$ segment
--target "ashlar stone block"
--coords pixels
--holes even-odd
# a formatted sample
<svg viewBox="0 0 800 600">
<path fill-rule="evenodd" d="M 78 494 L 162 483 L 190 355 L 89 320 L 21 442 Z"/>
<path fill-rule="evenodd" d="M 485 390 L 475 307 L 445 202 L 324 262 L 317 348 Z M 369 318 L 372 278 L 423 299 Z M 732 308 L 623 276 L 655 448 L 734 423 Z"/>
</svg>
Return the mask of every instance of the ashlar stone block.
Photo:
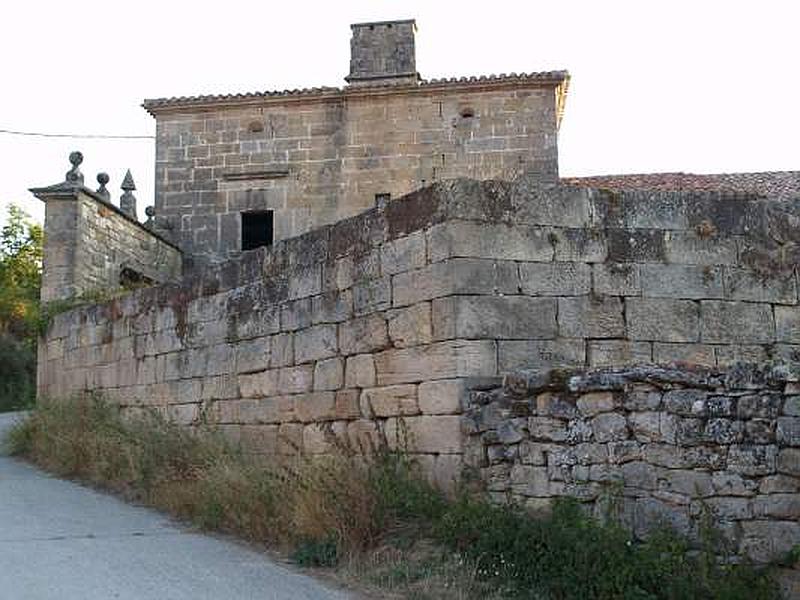
<svg viewBox="0 0 800 600">
<path fill-rule="evenodd" d="M 552 339 L 556 337 L 556 300 L 549 298 L 533 298 L 525 296 L 454 296 L 433 301 L 433 331 L 435 339 L 463 338 L 518 339 Z"/>
</svg>

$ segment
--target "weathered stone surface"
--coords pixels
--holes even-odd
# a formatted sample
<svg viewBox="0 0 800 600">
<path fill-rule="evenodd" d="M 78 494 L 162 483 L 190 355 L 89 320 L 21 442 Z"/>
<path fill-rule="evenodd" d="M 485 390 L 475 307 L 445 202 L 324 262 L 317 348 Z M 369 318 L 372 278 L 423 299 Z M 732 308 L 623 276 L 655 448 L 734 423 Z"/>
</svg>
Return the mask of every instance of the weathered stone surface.
<svg viewBox="0 0 800 600">
<path fill-rule="evenodd" d="M 282 368 L 279 372 L 279 389 L 285 393 L 299 393 L 311 391 L 313 386 L 313 365 L 307 364 L 302 366 Z"/>
<path fill-rule="evenodd" d="M 319 361 L 315 364 L 314 371 L 314 391 L 337 390 L 344 386 L 344 362 L 342 358 L 338 357 Z"/>
<path fill-rule="evenodd" d="M 585 358 L 585 342 L 577 340 L 536 340 L 532 341 L 502 341 L 498 342 L 499 372 L 506 373 L 519 368 L 566 366 L 575 366 L 584 364 Z"/>
<path fill-rule="evenodd" d="M 800 343 L 800 307 L 790 306 L 776 306 L 774 309 L 777 341 L 793 343 Z"/>
<path fill-rule="evenodd" d="M 386 419 L 386 438 L 390 448 L 401 448 L 412 452 L 454 454 L 463 452 L 463 439 L 461 433 L 461 418 L 456 415 L 440 415 L 438 416 L 421 416 Z"/>
<path fill-rule="evenodd" d="M 623 316 L 623 305 L 618 297 L 608 296 L 579 296 L 559 298 L 558 303 L 558 331 L 560 336 L 565 337 L 588 338 L 612 338 L 625 336 L 625 324 Z"/>
<path fill-rule="evenodd" d="M 520 264 L 520 282 L 522 293 L 533 296 L 547 296 L 556 295 L 576 296 L 588 294 L 591 290 L 591 268 L 588 264 L 565 262 L 525 262 Z"/>
<path fill-rule="evenodd" d="M 625 340 L 590 340 L 587 344 L 588 364 L 594 367 L 615 366 L 648 363 L 653 359 L 652 342 L 633 342 Z"/>
<path fill-rule="evenodd" d="M 660 364 L 672 362 L 679 362 L 714 367 L 717 363 L 715 351 L 715 347 L 707 344 L 677 343 L 669 343 L 655 342 L 653 345 L 653 361 Z"/>
<path fill-rule="evenodd" d="M 332 420 L 336 418 L 336 404 L 335 400 L 336 396 L 334 392 L 324 391 L 326 392 L 313 392 L 298 395 L 294 397 L 294 410 L 296 418 L 300 421 L 306 423 Z"/>
<path fill-rule="evenodd" d="M 696 303 L 688 300 L 629 298 L 625 301 L 626 321 L 630 337 L 635 340 L 652 340 L 670 342 L 695 342 L 700 340 L 700 326 L 699 309 Z"/>
<path fill-rule="evenodd" d="M 462 411 L 462 400 L 467 392 L 465 380 L 461 379 L 422 382 L 418 387 L 418 400 L 420 411 L 424 414 L 432 415 L 445 414 L 456 414 Z"/>
<path fill-rule="evenodd" d="M 376 376 L 378 385 L 382 386 L 391 384 L 417 382 L 434 379 L 442 379 L 473 376 L 493 376 L 497 373 L 495 344 L 490 341 L 469 341 L 455 340 L 410 348 L 386 350 L 375 355 Z"/>
<path fill-rule="evenodd" d="M 361 393 L 360 398 L 361 414 L 368 417 L 391 417 L 415 415 L 420 413 L 417 401 L 417 386 L 407 384 L 365 389 Z"/>
<path fill-rule="evenodd" d="M 701 305 L 702 325 L 702 341 L 709 343 L 767 343 L 775 340 L 775 328 L 770 305 L 738 302 L 702 301 Z"/>
<path fill-rule="evenodd" d="M 426 241 L 424 232 L 416 232 L 410 235 L 402 237 L 381 246 L 381 269 L 384 274 L 391 275 L 423 267 L 426 261 Z"/>
<path fill-rule="evenodd" d="M 607 413 L 598 415 L 592 419 L 591 424 L 595 440 L 601 442 L 620 441 L 628 438 L 629 433 L 626 420 L 624 416 L 613 413 Z"/>
<path fill-rule="evenodd" d="M 374 387 L 376 380 L 376 376 L 374 358 L 372 354 L 361 354 L 348 357 L 346 362 L 345 379 L 345 385 L 349 388 L 361 388 Z"/>
<path fill-rule="evenodd" d="M 454 296 L 433 301 L 433 331 L 435 339 L 469 338 L 474 339 L 484 338 L 497 339 L 551 339 L 556 337 L 556 301 L 548 298 L 532 298 L 524 296 Z"/>
<path fill-rule="evenodd" d="M 351 389 L 347 390 L 340 390 L 336 392 L 335 401 L 335 413 L 337 419 L 351 419 L 358 418 L 362 416 L 359 403 L 360 391 L 356 389 Z"/>
<path fill-rule="evenodd" d="M 341 354 L 347 355 L 371 352 L 385 348 L 389 345 L 389 341 L 386 322 L 381 315 L 370 315 L 342 323 L 339 327 L 339 350 Z"/>
<path fill-rule="evenodd" d="M 609 392 L 595 392 L 581 395 L 578 399 L 576 404 L 579 412 L 585 416 L 593 416 L 603 412 L 611 412 L 617 405 L 613 394 Z"/>
<path fill-rule="evenodd" d="M 595 264 L 592 266 L 593 284 L 593 291 L 598 294 L 621 296 L 640 296 L 642 287 L 640 273 L 640 265 L 633 263 L 612 263 Z"/>
<path fill-rule="evenodd" d="M 252 398 L 277 395 L 280 389 L 279 382 L 279 370 L 271 370 L 257 373 L 240 375 L 238 379 L 239 389 L 240 396 L 244 398 Z"/>
<path fill-rule="evenodd" d="M 778 443 L 784 446 L 800 446 L 800 417 L 781 417 L 777 419 L 777 424 L 776 435 Z"/>
<path fill-rule="evenodd" d="M 711 266 L 659 264 L 645 264 L 640 267 L 642 295 L 649 297 L 699 299 L 705 299 L 724 298 L 722 267 Z"/>
<path fill-rule="evenodd" d="M 321 324 L 299 331 L 294 334 L 294 353 L 296 363 L 303 363 L 311 361 L 320 360 L 336 355 L 338 347 L 337 334 L 337 329 L 336 325 Z"/>
<path fill-rule="evenodd" d="M 430 343 L 433 339 L 433 329 L 430 302 L 424 302 L 404 308 L 391 310 L 386 313 L 389 339 L 394 347 L 400 348 Z"/>
<path fill-rule="evenodd" d="M 777 459 L 777 468 L 780 473 L 795 476 L 800 476 L 800 449 L 790 448 L 780 450 Z"/>
<path fill-rule="evenodd" d="M 547 231 L 540 227 L 513 226 L 505 223 L 482 223 L 466 221 L 452 221 L 438 225 L 431 229 L 428 238 L 428 251 L 431 262 L 436 262 L 455 257 L 462 257 L 522 261 L 551 261 L 553 257 L 553 248 L 547 237 Z"/>
<path fill-rule="evenodd" d="M 758 520 L 749 522 L 745 521 L 742 525 L 744 539 L 742 543 L 743 550 L 750 559 L 759 562 L 767 562 L 779 556 L 783 556 L 800 542 L 800 523 L 793 521 L 774 521 Z"/>
<path fill-rule="evenodd" d="M 781 304 L 797 304 L 797 287 L 794 277 L 779 277 L 769 278 L 761 276 L 749 269 L 734 267 L 725 267 L 725 287 L 728 297 L 735 300 L 741 300 L 753 302 L 773 302 Z M 779 307 L 776 307 L 776 321 L 780 321 L 779 315 Z"/>
</svg>

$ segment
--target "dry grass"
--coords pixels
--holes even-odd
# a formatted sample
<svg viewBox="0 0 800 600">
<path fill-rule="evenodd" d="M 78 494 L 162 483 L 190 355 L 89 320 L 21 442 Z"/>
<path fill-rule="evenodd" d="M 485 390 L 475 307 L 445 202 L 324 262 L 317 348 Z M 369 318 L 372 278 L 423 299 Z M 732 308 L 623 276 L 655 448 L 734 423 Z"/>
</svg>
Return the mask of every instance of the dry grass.
<svg viewBox="0 0 800 600">
<path fill-rule="evenodd" d="M 80 479 L 166 511 L 205 528 L 230 532 L 244 539 L 288 551 L 301 566 L 338 567 L 336 576 L 353 581 L 379 597 L 454 600 L 513 598 L 679 600 L 774 600 L 778 597 L 768 573 L 755 568 L 718 565 L 713 550 L 690 553 L 685 541 L 669 534 L 637 545 L 621 527 L 589 520 L 575 503 L 558 505 L 549 519 L 536 519 L 514 507 L 498 507 L 466 495 L 449 502 L 419 477 L 412 462 L 402 453 L 390 453 L 385 447 L 354 449 L 338 443 L 332 456 L 298 459 L 288 464 L 272 465 L 254 460 L 209 428 L 185 429 L 167 422 L 154 413 L 126 417 L 97 398 L 87 397 L 39 407 L 26 422 L 11 431 L 11 450 L 60 475 Z"/>
</svg>

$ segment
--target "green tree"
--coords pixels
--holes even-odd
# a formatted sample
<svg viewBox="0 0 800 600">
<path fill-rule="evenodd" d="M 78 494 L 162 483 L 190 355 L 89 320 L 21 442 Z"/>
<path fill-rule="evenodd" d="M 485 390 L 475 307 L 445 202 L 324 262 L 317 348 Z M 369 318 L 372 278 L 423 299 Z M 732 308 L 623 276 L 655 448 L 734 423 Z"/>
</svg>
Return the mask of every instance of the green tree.
<svg viewBox="0 0 800 600">
<path fill-rule="evenodd" d="M 6 224 L 0 232 L 0 359 L 4 367 L 0 370 L 0 411 L 30 404 L 35 396 L 37 326 L 39 310 L 39 296 L 41 283 L 43 234 L 41 226 L 37 224 L 20 208 L 12 204 L 8 208 Z"/>
</svg>

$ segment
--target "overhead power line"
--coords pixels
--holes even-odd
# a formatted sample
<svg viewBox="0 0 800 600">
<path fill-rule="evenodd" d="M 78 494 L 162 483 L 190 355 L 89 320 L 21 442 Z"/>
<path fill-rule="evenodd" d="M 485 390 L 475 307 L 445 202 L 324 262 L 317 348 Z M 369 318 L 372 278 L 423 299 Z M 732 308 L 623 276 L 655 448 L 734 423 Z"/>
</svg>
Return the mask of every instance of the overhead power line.
<svg viewBox="0 0 800 600">
<path fill-rule="evenodd" d="M 53 138 L 93 139 L 155 139 L 155 136 L 149 135 L 115 135 L 93 134 L 67 134 L 53 133 L 31 132 L 19 131 L 0 128 L 0 134 L 36 137 Z"/>
</svg>

